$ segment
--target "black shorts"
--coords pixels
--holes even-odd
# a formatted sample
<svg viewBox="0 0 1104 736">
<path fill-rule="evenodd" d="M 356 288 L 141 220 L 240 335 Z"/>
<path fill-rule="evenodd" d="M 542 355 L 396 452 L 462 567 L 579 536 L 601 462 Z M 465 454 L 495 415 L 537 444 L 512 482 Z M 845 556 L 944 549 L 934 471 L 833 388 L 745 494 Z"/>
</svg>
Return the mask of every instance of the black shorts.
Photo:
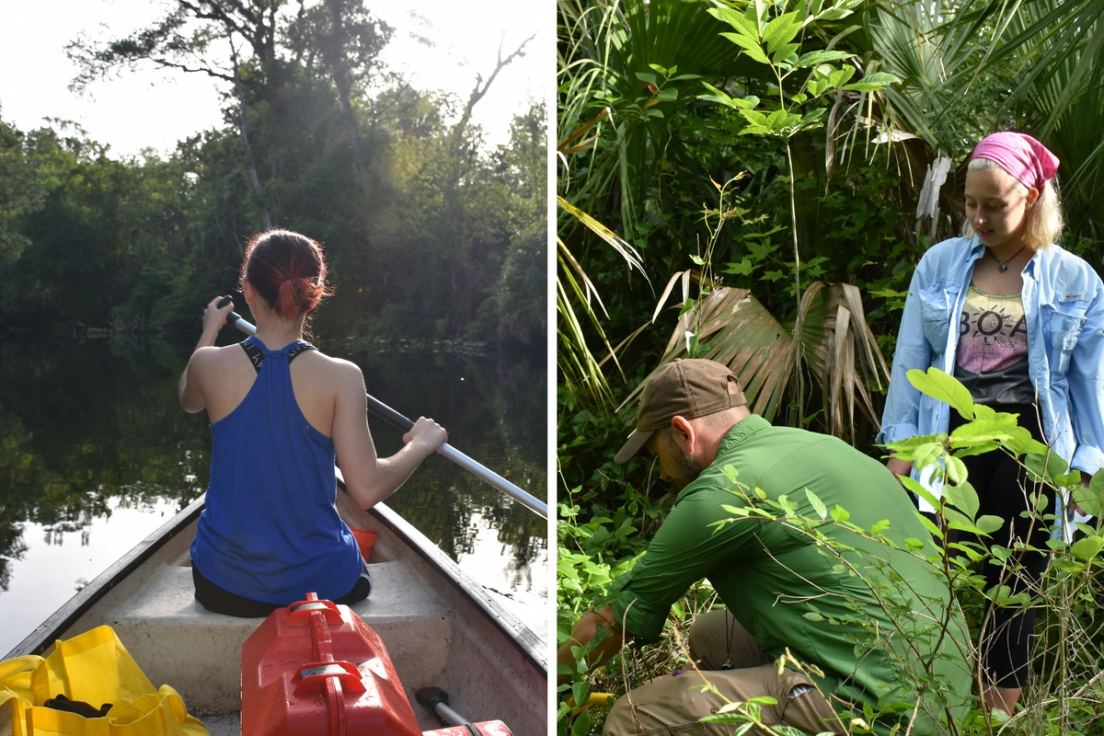
<svg viewBox="0 0 1104 736">
<path fill-rule="evenodd" d="M 192 568 L 196 600 L 206 609 L 213 612 L 243 618 L 264 618 L 274 611 L 297 601 L 289 601 L 283 604 L 275 604 L 257 601 L 230 592 L 205 578 L 193 564 Z M 345 595 L 333 601 L 338 604 L 349 605 L 367 599 L 372 589 L 371 577 L 367 564 L 362 559 L 362 570 L 353 588 Z"/>
</svg>

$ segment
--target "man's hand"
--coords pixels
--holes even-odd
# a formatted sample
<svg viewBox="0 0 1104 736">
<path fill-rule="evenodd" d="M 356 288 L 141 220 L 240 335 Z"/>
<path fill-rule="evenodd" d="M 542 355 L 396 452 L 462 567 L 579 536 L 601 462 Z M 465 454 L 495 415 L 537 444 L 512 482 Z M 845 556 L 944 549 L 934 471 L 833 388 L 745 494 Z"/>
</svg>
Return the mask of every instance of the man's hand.
<svg viewBox="0 0 1104 736">
<path fill-rule="evenodd" d="M 576 658 L 571 648 L 586 647 L 596 635 L 600 626 L 612 634 L 598 643 L 587 657 L 587 664 L 589 668 L 600 666 L 620 651 L 622 647 L 623 630 L 617 623 L 613 610 L 609 605 L 598 611 L 590 611 L 583 615 L 573 629 L 571 637 L 557 653 L 557 664 L 567 666 L 573 673 L 576 668 Z M 557 684 L 562 685 L 572 680 L 572 674 L 557 674 Z"/>
</svg>

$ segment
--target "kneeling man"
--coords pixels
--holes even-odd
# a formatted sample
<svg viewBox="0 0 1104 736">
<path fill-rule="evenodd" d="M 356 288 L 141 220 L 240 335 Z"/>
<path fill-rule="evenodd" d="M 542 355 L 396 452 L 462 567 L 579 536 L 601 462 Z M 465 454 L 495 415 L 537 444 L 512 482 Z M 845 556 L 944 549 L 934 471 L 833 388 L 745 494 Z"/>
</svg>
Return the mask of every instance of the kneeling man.
<svg viewBox="0 0 1104 736">
<path fill-rule="evenodd" d="M 611 604 L 583 616 L 558 656 L 559 663 L 573 665 L 572 648 L 586 645 L 602 626 L 613 632 L 590 656 L 592 666 L 619 652 L 624 638 L 646 643 L 658 639 L 671 606 L 697 581 L 707 577 L 727 608 L 700 616 L 690 631 L 690 656 L 721 695 L 701 691 L 702 677 L 689 668 L 679 676 L 660 678 L 632 691 L 618 701 L 606 720 L 606 735 L 697 733 L 731 736 L 733 724 L 696 724 L 726 703 L 768 695 L 778 703 L 761 708 L 764 724 L 789 726 L 809 734 L 844 731 L 852 717 L 863 718 L 863 705 L 901 712 L 878 719 L 877 731 L 887 731 L 896 720 L 916 734 L 942 733 L 940 722 L 962 718 L 972 685 L 965 620 L 925 558 L 935 551 L 906 494 L 885 466 L 834 437 L 773 425 L 748 410 L 735 376 L 722 364 L 705 360 L 677 360 L 662 367 L 645 385 L 634 431 L 615 459 L 622 463 L 645 450 L 658 458 L 663 478 L 678 492 L 673 508 L 635 567 L 616 581 Z M 831 510 L 837 506 L 849 513 L 848 522 L 864 530 L 878 529 L 884 540 L 856 532 L 831 518 L 811 525 L 794 518 L 821 519 L 807 490 Z M 789 519 L 764 501 L 784 497 L 797 509 Z M 768 509 L 771 515 L 736 515 L 724 507 Z M 790 664 L 780 669 L 775 663 L 788 651 L 811 675 Z"/>
</svg>

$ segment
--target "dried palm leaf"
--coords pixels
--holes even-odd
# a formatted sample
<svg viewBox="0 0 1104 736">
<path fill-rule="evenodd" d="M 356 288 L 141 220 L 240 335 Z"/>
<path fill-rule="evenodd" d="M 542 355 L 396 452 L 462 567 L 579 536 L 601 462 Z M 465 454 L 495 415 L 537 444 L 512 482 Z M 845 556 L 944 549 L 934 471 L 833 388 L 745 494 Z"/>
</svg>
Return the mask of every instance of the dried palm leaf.
<svg viewBox="0 0 1104 736">
<path fill-rule="evenodd" d="M 688 353 L 688 335 L 697 335 L 698 356 L 727 364 L 739 379 L 752 411 L 772 421 L 790 397 L 799 408 L 805 405 L 804 375 L 809 374 L 817 381 L 824 404 L 825 422 L 829 433 L 845 438 L 855 436 L 855 406 L 876 426 L 880 423 L 869 392 L 871 383 L 880 389 L 888 383 L 889 369 L 873 334 L 866 323 L 859 289 L 849 284 L 814 282 L 803 294 L 792 331 L 782 326 L 747 289 L 718 287 L 681 315 L 657 368 Z M 638 397 L 640 386 L 620 405 L 619 410 Z M 790 420 L 800 423 L 804 416 L 798 411 Z"/>
</svg>

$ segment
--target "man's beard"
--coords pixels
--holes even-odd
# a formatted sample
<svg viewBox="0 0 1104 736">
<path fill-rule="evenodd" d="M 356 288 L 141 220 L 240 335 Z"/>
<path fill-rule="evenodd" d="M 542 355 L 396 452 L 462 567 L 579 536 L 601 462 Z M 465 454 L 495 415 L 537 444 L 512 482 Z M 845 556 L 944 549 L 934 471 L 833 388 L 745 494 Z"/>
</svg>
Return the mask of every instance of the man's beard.
<svg viewBox="0 0 1104 736">
<path fill-rule="evenodd" d="M 669 445 L 673 451 L 673 459 L 675 467 L 670 470 L 668 482 L 672 492 L 675 496 L 687 485 L 698 477 L 705 468 L 700 466 L 680 447 L 672 441 Z"/>
</svg>

